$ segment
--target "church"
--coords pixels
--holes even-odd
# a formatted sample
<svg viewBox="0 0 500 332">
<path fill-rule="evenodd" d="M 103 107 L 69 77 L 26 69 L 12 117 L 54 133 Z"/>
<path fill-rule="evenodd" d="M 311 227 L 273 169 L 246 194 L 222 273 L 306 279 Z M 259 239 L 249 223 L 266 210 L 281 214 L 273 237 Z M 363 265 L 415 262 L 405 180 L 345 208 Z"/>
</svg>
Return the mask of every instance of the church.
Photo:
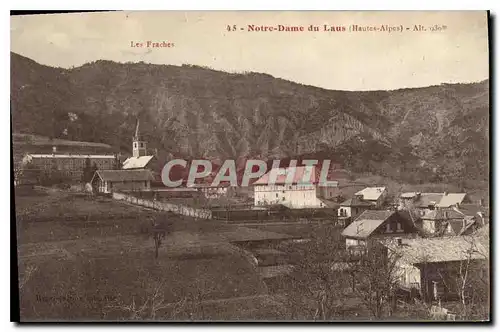
<svg viewBox="0 0 500 332">
<path fill-rule="evenodd" d="M 139 133 L 139 119 L 136 125 L 134 137 L 132 139 L 132 156 L 126 159 L 119 170 L 99 170 L 95 172 L 91 182 L 94 191 L 104 194 L 109 194 L 115 191 L 147 191 L 151 190 L 151 183 L 155 181 L 155 174 L 152 170 L 155 158 L 152 154 L 148 155 L 147 143 Z"/>
<path fill-rule="evenodd" d="M 150 165 L 152 161 L 156 157 L 153 155 L 148 155 L 147 143 L 139 133 L 139 120 L 137 120 L 135 131 L 133 138 L 133 143 L 132 156 L 128 158 L 123 162 L 122 167 L 123 170 L 127 170 L 146 169 Z"/>
</svg>

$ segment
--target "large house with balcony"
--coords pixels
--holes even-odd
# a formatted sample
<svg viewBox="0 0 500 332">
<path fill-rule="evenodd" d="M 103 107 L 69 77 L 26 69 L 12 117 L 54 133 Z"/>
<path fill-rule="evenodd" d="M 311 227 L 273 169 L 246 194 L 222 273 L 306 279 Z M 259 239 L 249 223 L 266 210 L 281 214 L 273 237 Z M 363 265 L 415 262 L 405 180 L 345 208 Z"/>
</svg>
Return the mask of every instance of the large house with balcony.
<svg viewBox="0 0 500 332">
<path fill-rule="evenodd" d="M 346 240 L 346 248 L 349 250 L 366 250 L 372 245 L 373 241 L 380 242 L 390 241 L 401 238 L 414 238 L 417 234 L 417 230 L 407 212 L 403 211 L 381 210 L 366 210 L 360 215 L 348 226 L 343 230 L 342 234 Z"/>
<path fill-rule="evenodd" d="M 254 191 L 254 206 L 284 205 L 289 208 L 295 209 L 306 208 L 325 208 L 329 206 L 328 202 L 322 196 L 322 187 L 320 186 L 319 175 L 316 167 L 310 166 L 297 166 L 299 167 L 278 168 L 274 168 L 253 183 Z"/>
</svg>

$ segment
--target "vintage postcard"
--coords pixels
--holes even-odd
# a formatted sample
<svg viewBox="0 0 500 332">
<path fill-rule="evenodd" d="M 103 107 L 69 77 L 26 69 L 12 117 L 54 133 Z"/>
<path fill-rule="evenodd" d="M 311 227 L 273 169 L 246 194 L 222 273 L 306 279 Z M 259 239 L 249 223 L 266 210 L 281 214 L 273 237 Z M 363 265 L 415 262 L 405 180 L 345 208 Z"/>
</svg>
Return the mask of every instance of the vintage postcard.
<svg viewBox="0 0 500 332">
<path fill-rule="evenodd" d="M 489 13 L 485 11 L 142 11 L 11 15 L 11 97 L 14 219 L 16 266 L 20 322 L 143 321 L 304 321 L 357 322 L 490 321 L 490 148 Z"/>
</svg>

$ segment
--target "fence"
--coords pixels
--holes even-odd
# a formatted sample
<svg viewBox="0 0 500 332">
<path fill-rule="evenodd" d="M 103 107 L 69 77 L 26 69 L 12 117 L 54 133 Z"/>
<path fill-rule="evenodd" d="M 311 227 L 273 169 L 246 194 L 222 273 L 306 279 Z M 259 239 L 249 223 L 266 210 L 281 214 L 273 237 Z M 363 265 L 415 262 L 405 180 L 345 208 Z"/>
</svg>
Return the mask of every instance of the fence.
<svg viewBox="0 0 500 332">
<path fill-rule="evenodd" d="M 186 216 L 197 218 L 208 219 L 212 219 L 212 211 L 204 209 L 200 209 L 182 205 L 140 198 L 129 195 L 123 193 L 113 192 L 112 197 L 116 200 L 120 200 L 125 201 L 129 203 L 146 207 L 151 208 L 157 210 L 166 211 Z"/>
<path fill-rule="evenodd" d="M 334 209 L 323 208 L 319 209 L 295 209 L 273 210 L 261 210 L 246 208 L 229 208 L 227 209 L 212 209 L 212 215 L 214 219 L 217 219 L 229 221 L 248 221 L 252 220 L 256 221 L 271 220 L 285 220 L 289 221 L 293 220 L 298 221 L 302 219 L 306 219 L 310 220 L 315 219 L 320 219 L 322 220 L 327 219 L 333 222 L 337 220 L 336 210 Z"/>
</svg>

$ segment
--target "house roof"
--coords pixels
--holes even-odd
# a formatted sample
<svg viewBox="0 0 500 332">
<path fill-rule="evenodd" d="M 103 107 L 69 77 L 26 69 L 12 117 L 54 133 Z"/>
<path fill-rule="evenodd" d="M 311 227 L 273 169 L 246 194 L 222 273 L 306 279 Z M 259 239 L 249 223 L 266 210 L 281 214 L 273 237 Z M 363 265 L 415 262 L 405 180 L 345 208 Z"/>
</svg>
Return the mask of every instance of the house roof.
<svg viewBox="0 0 500 332">
<path fill-rule="evenodd" d="M 419 196 L 416 206 L 421 207 L 427 207 L 430 205 L 437 205 L 441 200 L 443 196 L 443 193 L 421 193 Z"/>
<path fill-rule="evenodd" d="M 330 208 L 337 209 L 339 206 L 339 204 L 334 201 L 327 199 L 322 198 L 318 198 L 324 205 L 326 208 Z"/>
<path fill-rule="evenodd" d="M 351 198 L 346 200 L 340 204 L 340 206 L 357 207 L 364 207 L 362 206 L 370 207 L 374 205 L 370 202 L 367 202 L 360 199 L 355 196 Z"/>
<path fill-rule="evenodd" d="M 33 158 L 45 158 L 66 159 L 88 159 L 86 158 L 95 159 L 114 159 L 117 157 L 114 155 L 100 155 L 80 154 L 27 154 L 25 157 L 26 160 L 29 160 Z"/>
<path fill-rule="evenodd" d="M 273 177 L 276 176 L 276 180 L 273 184 L 317 184 L 319 181 L 319 173 L 316 167 L 312 166 L 301 166 L 297 167 L 279 168 L 274 168 L 269 171 L 256 181 L 252 184 L 257 185 L 265 185 L 272 184 Z M 304 181 L 303 178 L 306 172 L 311 172 L 310 178 Z M 291 178 L 291 182 L 287 182 L 287 176 Z"/>
<path fill-rule="evenodd" d="M 368 187 L 364 189 L 355 193 L 355 195 L 363 195 L 363 199 L 366 200 L 377 200 L 383 193 L 386 189 L 385 187 Z"/>
<path fill-rule="evenodd" d="M 394 211 L 368 210 L 366 210 L 359 216 L 347 227 L 346 227 L 342 233 L 343 236 L 348 237 L 361 238 L 365 238 L 369 236 L 382 224 L 391 216 L 396 212 Z"/>
<path fill-rule="evenodd" d="M 400 197 L 403 198 L 413 198 L 420 194 L 421 193 L 415 192 L 408 192 L 400 194 Z"/>
<path fill-rule="evenodd" d="M 420 207 L 426 207 L 430 205 L 434 205 L 438 207 L 451 207 L 461 203 L 464 199 L 466 195 L 465 193 L 425 193 L 411 192 L 401 193 L 400 197 L 404 199 L 408 199 L 417 198 L 415 206 Z"/>
<path fill-rule="evenodd" d="M 126 170 L 127 169 L 136 169 L 145 168 L 149 162 L 150 162 L 153 157 L 152 155 L 150 156 L 130 157 L 128 158 L 123 162 L 122 169 Z"/>
<path fill-rule="evenodd" d="M 484 259 L 488 257 L 488 252 L 489 248 L 479 241 L 478 237 L 466 236 L 454 236 L 452 237 L 422 238 L 412 239 L 404 239 L 401 246 L 390 244 L 390 248 L 401 255 L 401 262 L 408 264 L 415 264 L 431 262 L 460 261 L 467 259 L 470 251 L 471 259 Z"/>
<path fill-rule="evenodd" d="M 445 193 L 447 194 L 443 194 L 442 198 L 440 201 L 437 205 L 437 207 L 450 207 L 462 203 L 466 195 L 466 193 Z"/>
<path fill-rule="evenodd" d="M 98 176 L 104 181 L 116 182 L 135 181 L 150 181 L 154 179 L 152 172 L 148 170 L 139 170 L 97 170 L 94 176 Z"/>
</svg>

